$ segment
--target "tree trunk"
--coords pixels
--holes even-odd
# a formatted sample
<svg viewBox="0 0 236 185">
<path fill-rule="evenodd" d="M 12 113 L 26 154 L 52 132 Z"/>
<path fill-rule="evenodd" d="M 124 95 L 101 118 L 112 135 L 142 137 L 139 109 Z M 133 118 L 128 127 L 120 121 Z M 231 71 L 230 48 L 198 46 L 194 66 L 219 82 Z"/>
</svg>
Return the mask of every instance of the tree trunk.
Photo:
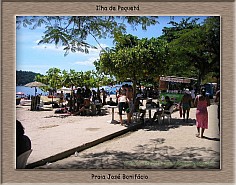
<svg viewBox="0 0 236 185">
<path fill-rule="evenodd" d="M 198 75 L 197 88 L 197 93 L 200 93 L 200 87 L 202 80 L 202 74 L 200 69 Z"/>
<path fill-rule="evenodd" d="M 133 103 L 135 103 L 136 96 L 136 92 L 137 80 L 135 78 L 133 81 Z"/>
</svg>

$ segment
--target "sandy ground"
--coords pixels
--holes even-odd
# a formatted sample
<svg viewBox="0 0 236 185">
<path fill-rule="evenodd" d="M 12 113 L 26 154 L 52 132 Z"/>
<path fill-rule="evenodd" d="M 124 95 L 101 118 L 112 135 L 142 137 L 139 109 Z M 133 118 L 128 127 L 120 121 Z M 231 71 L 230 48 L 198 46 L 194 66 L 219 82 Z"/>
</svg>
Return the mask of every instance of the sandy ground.
<svg viewBox="0 0 236 185">
<path fill-rule="evenodd" d="M 28 164 L 54 155 L 79 146 L 84 144 L 95 140 L 118 131 L 125 128 L 117 124 L 118 125 L 109 124 L 108 121 L 111 120 L 111 114 L 109 113 L 103 116 L 67 116 L 56 114 L 54 114 L 54 111 L 32 111 L 28 110 L 28 107 L 18 107 L 16 113 L 16 118 L 22 123 L 25 128 L 25 132 L 27 136 L 31 139 L 33 152 L 31 154 L 28 160 Z"/>
<path fill-rule="evenodd" d="M 109 141 L 100 144 L 96 146 L 75 154 L 65 159 L 39 167 L 39 168 L 56 169 L 107 169 L 111 168 L 115 169 L 119 169 L 170 168 L 214 168 L 219 169 L 220 165 L 220 143 L 217 120 L 217 105 L 212 105 L 208 108 L 209 114 L 209 128 L 205 132 L 206 137 L 202 139 L 195 137 L 196 132 L 195 119 L 196 108 L 192 108 L 190 114 L 191 119 L 189 123 L 183 123 L 179 116 L 178 112 L 174 112 L 172 122 L 170 125 L 166 123 L 160 124 L 148 125 L 142 129 L 129 133 Z M 17 118 L 24 124 L 27 135 L 31 138 L 33 151 L 29 159 L 29 163 L 42 158 L 49 157 L 53 151 L 56 153 L 77 146 L 82 143 L 95 139 L 110 133 L 124 129 L 121 125 L 106 124 L 111 117 L 110 113 L 104 116 L 87 117 L 77 116 L 59 117 L 51 111 L 30 111 L 25 107 L 21 107 L 17 109 Z M 115 113 L 115 119 L 118 119 L 118 115 Z"/>
</svg>

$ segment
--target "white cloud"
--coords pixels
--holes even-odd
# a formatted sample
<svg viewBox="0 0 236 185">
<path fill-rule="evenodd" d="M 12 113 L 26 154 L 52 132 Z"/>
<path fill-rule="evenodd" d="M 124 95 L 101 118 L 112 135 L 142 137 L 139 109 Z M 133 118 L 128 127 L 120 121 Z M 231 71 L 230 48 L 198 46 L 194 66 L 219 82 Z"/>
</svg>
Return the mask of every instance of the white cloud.
<svg viewBox="0 0 236 185">
<path fill-rule="evenodd" d="M 100 57 L 91 57 L 82 61 L 77 61 L 72 64 L 76 65 L 91 66 L 95 65 L 92 63 Z"/>
</svg>

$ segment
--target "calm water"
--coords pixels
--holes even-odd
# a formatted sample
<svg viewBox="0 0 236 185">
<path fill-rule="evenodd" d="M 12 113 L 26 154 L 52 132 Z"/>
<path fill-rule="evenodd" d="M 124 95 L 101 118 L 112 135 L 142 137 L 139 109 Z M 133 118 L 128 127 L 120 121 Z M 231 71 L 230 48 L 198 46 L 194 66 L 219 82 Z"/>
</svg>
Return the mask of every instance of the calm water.
<svg viewBox="0 0 236 185">
<path fill-rule="evenodd" d="M 35 93 L 35 89 L 34 87 L 30 88 L 32 87 L 19 86 L 16 86 L 16 92 L 22 92 L 26 95 L 33 95 L 34 97 Z M 42 92 L 42 95 L 47 95 L 48 93 L 41 90 L 42 89 L 37 88 L 37 90 L 36 94 L 41 94 Z"/>
<path fill-rule="evenodd" d="M 16 86 L 16 92 L 22 92 L 26 95 L 33 95 L 34 97 L 35 93 L 35 89 L 34 87 L 30 88 L 32 87 L 18 86 Z M 101 88 L 99 89 L 103 88 L 108 92 L 110 93 L 108 94 L 115 94 L 117 89 L 118 89 L 122 86 L 121 85 L 117 85 L 112 87 L 106 86 L 99 87 Z M 43 93 L 41 94 L 43 95 L 48 95 L 48 92 L 45 92 L 38 88 L 37 89 L 36 95 L 39 94 Z M 97 90 L 97 88 L 93 88 L 96 90 Z"/>
</svg>

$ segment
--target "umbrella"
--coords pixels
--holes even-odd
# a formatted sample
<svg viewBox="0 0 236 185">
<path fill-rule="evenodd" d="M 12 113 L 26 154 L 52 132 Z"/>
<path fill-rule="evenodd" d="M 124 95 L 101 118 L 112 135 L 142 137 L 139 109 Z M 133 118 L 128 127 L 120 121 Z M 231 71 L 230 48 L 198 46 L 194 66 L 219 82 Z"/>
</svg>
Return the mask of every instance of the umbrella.
<svg viewBox="0 0 236 185">
<path fill-rule="evenodd" d="M 36 95 L 36 88 L 39 87 L 46 86 L 46 85 L 40 82 L 34 81 L 36 82 L 31 82 L 25 85 L 25 87 L 35 87 L 35 97 Z"/>
</svg>

